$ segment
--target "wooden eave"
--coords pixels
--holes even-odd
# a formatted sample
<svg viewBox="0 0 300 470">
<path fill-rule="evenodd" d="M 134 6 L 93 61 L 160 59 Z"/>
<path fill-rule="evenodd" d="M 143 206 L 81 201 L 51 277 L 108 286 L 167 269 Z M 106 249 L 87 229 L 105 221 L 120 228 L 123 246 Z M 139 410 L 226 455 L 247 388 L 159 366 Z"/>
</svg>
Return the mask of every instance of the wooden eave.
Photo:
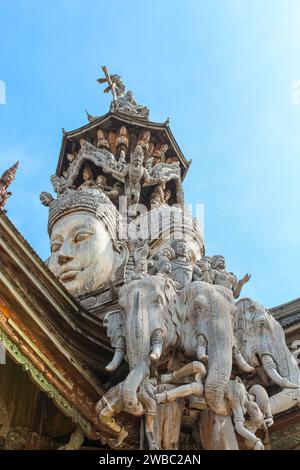
<svg viewBox="0 0 300 470">
<path fill-rule="evenodd" d="M 24 298 L 26 302 L 30 302 L 29 291 L 34 293 L 34 306 L 37 316 L 53 329 L 54 335 L 62 344 L 67 344 L 70 350 L 74 352 L 79 359 L 103 373 L 104 368 L 111 356 L 111 348 L 101 321 L 97 316 L 84 310 L 80 305 L 67 291 L 51 272 L 5 215 L 1 212 L 0 217 L 0 261 L 1 265 L 0 278 L 0 290 L 3 296 L 9 301 L 20 303 L 20 296 Z"/>
<path fill-rule="evenodd" d="M 101 380 L 105 365 L 110 361 L 112 353 L 102 322 L 94 315 L 84 310 L 59 282 L 2 211 L 0 213 L 0 339 L 4 341 L 8 353 L 15 362 L 19 362 L 41 390 L 46 392 L 64 414 L 83 427 L 86 435 L 92 439 L 97 439 L 101 436 L 112 436 L 108 429 L 100 425 L 94 409 L 96 403 L 106 391 L 103 381 L 107 382 L 107 375 Z M 99 372 L 98 378 L 89 366 Z"/>
<path fill-rule="evenodd" d="M 121 125 L 126 124 L 146 129 L 159 131 L 165 134 L 168 140 L 172 145 L 173 149 L 181 164 L 183 169 L 182 179 L 184 179 L 191 162 L 186 159 L 177 143 L 171 130 L 168 124 L 164 123 L 157 123 L 138 118 L 121 112 L 110 112 L 98 118 L 97 118 L 92 122 L 72 131 L 63 131 L 63 138 L 56 172 L 57 176 L 61 176 L 63 167 L 63 161 L 68 140 L 76 138 L 79 140 L 85 136 L 89 132 L 99 127 L 99 125 L 107 125 L 111 122 L 115 121 Z"/>
<path fill-rule="evenodd" d="M 285 303 L 275 307 L 271 308 L 270 311 L 275 318 L 280 322 L 284 329 L 287 336 L 291 334 L 300 334 L 300 298 L 297 298 L 292 301 Z"/>
</svg>

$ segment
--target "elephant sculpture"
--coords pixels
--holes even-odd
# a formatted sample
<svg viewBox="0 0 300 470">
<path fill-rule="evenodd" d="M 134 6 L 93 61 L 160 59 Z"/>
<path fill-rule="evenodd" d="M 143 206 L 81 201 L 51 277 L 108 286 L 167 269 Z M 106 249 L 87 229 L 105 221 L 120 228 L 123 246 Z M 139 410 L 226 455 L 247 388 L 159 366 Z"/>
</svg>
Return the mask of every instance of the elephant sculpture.
<svg viewBox="0 0 300 470">
<path fill-rule="evenodd" d="M 237 307 L 235 333 L 238 345 L 246 361 L 255 368 L 263 384 L 267 386 L 275 384 L 284 389 L 270 397 L 270 406 L 272 415 L 285 411 L 296 405 L 299 406 L 300 398 L 300 372 L 296 360 L 286 345 L 284 332 L 281 326 L 265 307 L 249 298 L 242 298 L 236 304 Z"/>
<path fill-rule="evenodd" d="M 205 398 L 207 406 L 217 415 L 226 416 L 230 414 L 227 403 L 224 399 L 227 385 L 231 375 L 233 361 L 241 371 L 248 373 L 254 373 L 254 368 L 246 362 L 237 345 L 234 333 L 234 322 L 236 309 L 231 292 L 224 287 L 210 284 L 206 282 L 195 281 L 185 288 L 182 294 L 181 303 L 185 305 L 186 313 L 182 329 L 182 347 L 186 357 L 194 357 L 196 352 L 197 359 L 203 361 L 203 357 L 207 357 L 208 363 L 208 371 L 205 382 Z M 205 356 L 203 349 L 205 344 Z"/>
<path fill-rule="evenodd" d="M 158 361 L 162 357 L 166 358 L 169 352 L 177 346 L 180 333 L 180 322 L 176 308 L 176 293 L 172 281 L 166 276 L 159 274 L 153 276 L 147 275 L 138 280 L 133 280 L 119 290 L 119 303 L 124 323 L 123 329 L 126 340 L 126 353 L 130 372 L 125 380 L 122 390 L 123 401 L 128 412 L 135 414 L 139 407 L 137 396 L 138 387 L 150 374 L 151 360 Z"/>
<path fill-rule="evenodd" d="M 233 325 L 235 306 L 231 296 L 227 289 L 221 286 L 216 286 L 200 281 L 195 281 L 185 288 L 177 291 L 170 277 L 160 274 L 153 276 L 147 275 L 138 280 L 132 281 L 120 289 L 119 304 L 122 312 L 119 318 L 119 325 L 115 328 L 118 336 L 122 330 L 125 339 L 127 359 L 130 370 L 122 388 L 123 401 L 127 410 L 133 414 L 137 414 L 140 408 L 137 397 L 137 390 L 140 385 L 150 374 L 151 361 L 155 360 L 155 364 L 159 365 L 165 362 L 172 351 L 177 350 L 181 351 L 187 362 L 191 360 L 203 360 L 203 347 L 206 351 L 208 356 L 208 371 L 205 382 L 205 399 L 208 407 L 217 414 L 227 416 L 229 412 L 224 400 L 225 390 L 231 374 L 235 342 L 233 331 Z M 112 363 L 120 363 L 120 351 L 116 350 Z"/>
</svg>

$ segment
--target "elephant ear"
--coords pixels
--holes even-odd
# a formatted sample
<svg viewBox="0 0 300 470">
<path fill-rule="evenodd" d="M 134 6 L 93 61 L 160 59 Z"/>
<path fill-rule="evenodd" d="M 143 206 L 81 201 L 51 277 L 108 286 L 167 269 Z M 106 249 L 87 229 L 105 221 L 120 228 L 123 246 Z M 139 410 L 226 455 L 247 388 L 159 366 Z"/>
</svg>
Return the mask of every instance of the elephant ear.
<svg viewBox="0 0 300 470">
<path fill-rule="evenodd" d="M 256 311 L 254 303 L 251 298 L 241 298 L 235 303 L 236 307 L 235 335 L 238 343 L 238 346 L 243 348 L 247 341 L 249 337 L 254 334 L 253 327 L 253 321 L 255 317 L 255 313 Z"/>
<path fill-rule="evenodd" d="M 103 322 L 103 324 L 107 331 L 107 336 L 108 336 L 110 340 L 111 346 L 115 349 L 117 346 L 118 339 L 122 336 L 124 337 L 124 319 L 122 314 L 119 310 L 118 312 L 108 312 L 105 316 Z"/>
<path fill-rule="evenodd" d="M 182 314 L 184 307 L 182 303 L 180 302 L 179 297 L 174 288 L 173 283 L 169 279 L 165 279 L 164 290 L 168 306 L 168 309 L 170 316 L 171 323 L 175 326 L 177 333 L 180 334 Z"/>
</svg>

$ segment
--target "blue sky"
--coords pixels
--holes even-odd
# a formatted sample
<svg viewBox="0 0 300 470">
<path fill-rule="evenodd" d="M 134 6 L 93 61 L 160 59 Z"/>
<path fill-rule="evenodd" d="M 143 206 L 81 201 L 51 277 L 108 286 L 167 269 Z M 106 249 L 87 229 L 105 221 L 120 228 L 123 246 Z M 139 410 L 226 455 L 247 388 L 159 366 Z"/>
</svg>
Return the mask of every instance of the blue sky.
<svg viewBox="0 0 300 470">
<path fill-rule="evenodd" d="M 39 202 L 39 192 L 50 189 L 49 177 L 55 171 L 62 135 L 61 129 L 72 130 L 86 123 L 85 108 L 92 114 L 101 115 L 107 112 L 110 99 L 95 81 L 101 75 L 100 66 L 105 63 L 113 73 L 119 73 L 128 87 L 133 90 L 138 101 L 151 108 L 151 120 L 161 122 L 170 116 L 170 126 L 186 157 L 194 161 L 185 182 L 186 201 L 193 204 L 205 203 L 205 233 L 207 254 L 225 254 L 228 269 L 241 276 L 247 271 L 253 276 L 243 292 L 268 306 L 274 306 L 300 296 L 300 257 L 299 236 L 300 104 L 293 104 L 291 97 L 292 82 L 300 79 L 300 3 L 296 0 L 114 0 L 14 0 L 0 0 L 0 80 L 6 81 L 7 105 L 0 105 L 0 171 L 20 159 L 20 168 L 12 189 L 14 194 L 7 206 L 9 216 L 42 258 L 48 257 L 47 211 Z"/>
</svg>

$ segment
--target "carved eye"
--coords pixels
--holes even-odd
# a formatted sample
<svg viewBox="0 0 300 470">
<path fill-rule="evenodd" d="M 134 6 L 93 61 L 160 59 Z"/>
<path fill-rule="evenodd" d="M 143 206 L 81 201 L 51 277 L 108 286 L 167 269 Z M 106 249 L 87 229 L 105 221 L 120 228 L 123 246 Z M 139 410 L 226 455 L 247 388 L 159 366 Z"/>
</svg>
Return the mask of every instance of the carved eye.
<svg viewBox="0 0 300 470">
<path fill-rule="evenodd" d="M 87 239 L 91 236 L 91 233 L 85 232 L 80 232 L 75 235 L 75 240 L 74 238 L 75 243 L 78 243 Z"/>
<path fill-rule="evenodd" d="M 57 242 L 53 242 L 55 243 L 52 243 L 51 248 L 51 252 L 54 253 L 58 251 L 59 251 L 59 250 L 61 247 L 61 243 Z"/>
</svg>

